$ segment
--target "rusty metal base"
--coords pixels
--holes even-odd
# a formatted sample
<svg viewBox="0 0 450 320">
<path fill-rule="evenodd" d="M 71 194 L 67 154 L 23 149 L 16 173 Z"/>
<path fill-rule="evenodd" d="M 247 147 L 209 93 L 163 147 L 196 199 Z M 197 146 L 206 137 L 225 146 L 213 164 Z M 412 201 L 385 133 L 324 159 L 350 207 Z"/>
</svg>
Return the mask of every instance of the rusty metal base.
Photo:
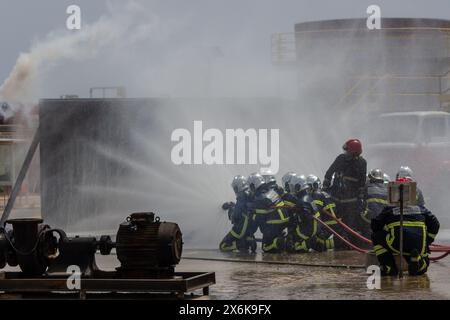
<svg viewBox="0 0 450 320">
<path fill-rule="evenodd" d="M 59 298 L 73 298 L 86 299 L 88 294 L 97 298 L 115 298 L 125 299 L 138 297 L 149 299 L 169 297 L 183 299 L 187 293 L 191 293 L 196 290 L 202 289 L 203 295 L 209 295 L 209 286 L 215 284 L 215 272 L 185 272 L 175 273 L 174 277 L 163 279 L 130 279 L 116 278 L 116 271 L 98 271 L 94 277 L 90 278 L 82 278 L 80 289 L 69 290 L 67 284 L 67 277 L 51 277 L 25 278 L 21 272 L 0 272 L 0 293 L 0 298 L 10 299 L 31 297 L 34 299 L 38 297 L 46 298 L 52 296 Z"/>
</svg>

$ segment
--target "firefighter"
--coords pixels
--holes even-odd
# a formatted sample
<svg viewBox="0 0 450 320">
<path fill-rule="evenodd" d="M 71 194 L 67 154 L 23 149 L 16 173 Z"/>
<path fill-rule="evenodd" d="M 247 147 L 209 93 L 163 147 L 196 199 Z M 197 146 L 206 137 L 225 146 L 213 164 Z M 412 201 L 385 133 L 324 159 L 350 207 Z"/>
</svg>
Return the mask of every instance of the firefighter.
<svg viewBox="0 0 450 320">
<path fill-rule="evenodd" d="M 251 222 L 247 208 L 247 205 L 250 200 L 250 192 L 246 177 L 239 175 L 234 177 L 231 184 L 236 196 L 236 203 L 232 202 L 224 203 L 221 209 L 228 210 L 228 216 L 232 224 L 232 229 L 223 239 L 220 244 L 220 250 L 228 252 L 233 251 L 248 251 L 250 248 L 252 252 L 256 252 L 256 241 L 254 238 L 253 234 L 249 234 L 249 230 L 251 230 Z"/>
<path fill-rule="evenodd" d="M 289 185 L 291 180 L 297 177 L 302 177 L 305 179 L 307 178 L 303 176 L 298 176 L 297 173 L 293 172 L 289 172 L 282 176 L 282 183 L 283 193 L 281 197 L 282 197 L 284 205 L 287 210 L 287 213 L 290 219 L 290 221 L 294 221 L 296 208 L 297 198 L 294 194 L 294 192 L 290 192 L 290 187 Z M 290 223 L 288 229 L 288 235 L 289 233 Z"/>
<path fill-rule="evenodd" d="M 336 202 L 336 206 L 338 217 L 342 218 L 343 222 L 350 226 L 351 228 L 357 230 L 361 228 L 358 224 L 360 214 L 363 208 L 364 189 L 366 181 L 367 162 L 361 155 L 362 151 L 362 143 L 357 139 L 349 139 L 343 146 L 344 153 L 340 154 L 335 160 L 327 171 L 323 183 L 323 189 L 331 195 Z"/>
<path fill-rule="evenodd" d="M 335 219 L 332 217 L 337 218 L 335 211 L 336 209 L 336 205 L 333 199 L 326 192 L 321 189 L 321 183 L 320 178 L 312 174 L 307 176 L 306 182 L 310 187 L 310 192 L 313 202 L 319 211 L 320 213 L 320 219 L 340 234 L 342 233 L 342 230 Z M 320 227 L 321 232 L 317 234 L 316 240 L 320 246 L 321 246 L 326 250 L 330 250 L 335 248 L 335 240 L 332 233 L 328 229 Z M 337 249 L 348 248 L 338 240 Z"/>
<path fill-rule="evenodd" d="M 278 253 L 284 251 L 285 247 L 285 236 L 284 231 L 288 225 L 289 219 L 288 213 L 283 201 L 279 195 L 269 183 L 267 183 L 263 176 L 258 173 L 252 173 L 248 179 L 248 184 L 253 195 L 252 200 L 248 205 L 248 207 L 252 214 L 252 219 L 251 223 L 252 227 L 250 234 L 253 235 L 257 230 L 259 228 L 263 236 L 262 243 L 263 252 L 268 253 Z"/>
<path fill-rule="evenodd" d="M 274 190 L 281 196 L 282 196 L 284 192 L 283 188 L 278 185 L 276 179 L 271 170 L 266 170 L 265 172 L 261 174 L 263 177 L 267 185 L 268 186 Z"/>
<path fill-rule="evenodd" d="M 405 178 L 406 178 L 410 179 L 414 181 L 413 175 L 413 171 L 407 166 L 401 166 L 398 171 L 396 175 L 396 179 Z M 425 206 L 425 203 L 423 194 L 421 190 L 422 189 L 417 188 L 416 193 L 416 199 L 417 205 L 421 206 Z"/>
<path fill-rule="evenodd" d="M 283 174 L 282 181 L 282 187 L 284 192 L 282 193 L 287 194 L 289 194 L 289 182 L 292 177 L 297 176 L 297 173 L 290 171 L 291 172 L 287 172 L 284 176 Z"/>
<path fill-rule="evenodd" d="M 285 207 L 287 207 L 289 215 L 290 217 L 293 213 L 293 210 L 290 209 L 295 208 L 297 199 L 294 194 L 290 192 L 289 182 L 295 177 L 297 177 L 297 173 L 293 172 L 289 172 L 282 176 L 282 183 L 283 193 L 281 197 L 282 197 Z"/>
<path fill-rule="evenodd" d="M 320 213 L 313 201 L 310 190 L 310 186 L 308 185 L 304 176 L 294 176 L 289 183 L 289 188 L 295 197 L 296 199 L 296 207 L 293 209 L 294 213 L 291 217 L 286 245 L 288 252 L 301 253 L 305 253 L 310 251 L 310 249 L 318 251 L 323 251 L 324 247 L 317 241 L 316 236 L 320 231 L 320 227 L 315 219 L 320 217 Z"/>
<path fill-rule="evenodd" d="M 408 264 L 408 269 L 409 275 L 420 275 L 426 273 L 429 265 L 429 247 L 433 242 L 439 230 L 440 225 L 438 219 L 427 209 L 423 206 L 413 205 L 409 205 L 404 207 L 403 238 L 403 248 L 404 256 Z M 373 248 L 378 259 L 381 269 L 381 274 L 387 276 L 394 276 L 398 274 L 398 270 L 394 258 L 394 254 L 399 254 L 400 207 L 394 206 L 386 206 L 380 214 L 371 221 Z M 413 181 L 409 178 L 400 178 L 396 181 Z"/>
<path fill-rule="evenodd" d="M 368 177 L 368 182 L 366 186 L 364 204 L 365 202 L 365 207 L 363 212 L 361 214 L 361 218 L 365 223 L 360 231 L 361 231 L 364 236 L 369 237 L 371 233 L 370 226 L 371 220 L 377 217 L 388 204 L 388 192 L 387 185 L 385 182 L 385 177 L 383 172 L 379 169 L 374 169 L 369 172 Z"/>
</svg>

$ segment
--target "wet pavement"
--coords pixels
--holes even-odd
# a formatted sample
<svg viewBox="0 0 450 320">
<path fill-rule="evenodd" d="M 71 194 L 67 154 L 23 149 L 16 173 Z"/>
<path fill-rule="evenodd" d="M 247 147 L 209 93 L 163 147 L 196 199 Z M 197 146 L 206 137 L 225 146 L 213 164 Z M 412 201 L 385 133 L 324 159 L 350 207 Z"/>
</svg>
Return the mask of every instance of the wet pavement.
<svg viewBox="0 0 450 320">
<path fill-rule="evenodd" d="M 344 299 L 348 300 L 363 299 L 375 300 L 384 299 L 450 299 L 450 257 L 432 264 L 427 275 L 416 277 L 405 276 L 402 280 L 395 278 L 382 278 L 380 290 L 369 290 L 366 284 L 368 276 L 365 266 L 366 259 L 365 255 L 352 251 L 302 254 L 296 255 L 280 255 L 268 254 L 244 255 L 236 253 L 222 253 L 217 250 L 184 250 L 182 261 L 175 271 L 214 271 L 216 275 L 216 284 L 210 287 L 210 298 L 226 300 L 233 299 L 247 299 L 251 300 L 266 299 Z M 104 269 L 114 268 L 118 263 L 114 256 L 98 256 L 98 265 Z M 330 264 L 334 267 L 324 267 Z M 201 290 L 195 294 L 201 294 Z"/>
<path fill-rule="evenodd" d="M 300 300 L 333 299 L 354 300 L 407 299 L 415 300 L 422 299 L 450 299 L 450 256 L 438 262 L 432 263 L 427 275 L 412 278 L 407 275 L 402 279 L 388 277 L 381 280 L 381 289 L 371 290 L 367 288 L 366 256 L 355 251 L 314 253 L 291 255 L 266 254 L 246 255 L 235 253 L 222 253 L 217 250 L 190 250 L 183 251 L 183 258 L 176 268 L 176 272 L 215 272 L 216 278 L 216 284 L 210 287 L 210 296 L 206 299 L 235 300 L 260 300 L 264 299 Z M 96 258 L 99 268 L 106 271 L 113 270 L 120 265 L 115 254 L 104 256 L 97 254 Z M 202 294 L 202 290 L 196 290 L 193 298 L 199 298 Z M 18 271 L 18 267 L 13 268 L 7 267 L 5 271 Z"/>
</svg>

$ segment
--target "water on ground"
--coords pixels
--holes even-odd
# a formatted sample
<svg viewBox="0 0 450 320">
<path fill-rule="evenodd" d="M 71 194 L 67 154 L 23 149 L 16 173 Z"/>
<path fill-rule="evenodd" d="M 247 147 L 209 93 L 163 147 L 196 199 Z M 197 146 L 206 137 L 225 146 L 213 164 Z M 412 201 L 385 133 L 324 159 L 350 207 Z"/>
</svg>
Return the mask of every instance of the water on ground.
<svg viewBox="0 0 450 320">
<path fill-rule="evenodd" d="M 411 277 L 407 275 L 402 279 L 392 278 L 381 278 L 381 289 L 369 290 L 366 284 L 368 276 L 365 269 L 366 257 L 362 254 L 353 251 L 339 252 L 314 253 L 294 255 L 263 254 L 247 255 L 236 253 L 222 253 L 217 250 L 192 250 L 184 250 L 182 261 L 175 271 L 214 271 L 216 275 L 216 284 L 210 287 L 210 299 L 247 299 L 251 300 L 264 299 L 345 299 L 349 300 L 362 299 L 450 299 L 450 278 L 448 274 L 450 267 L 450 258 L 446 258 L 438 262 L 432 263 L 427 275 L 416 277 Z M 114 256 L 99 256 L 98 263 L 100 267 L 109 269 L 119 265 Z M 329 264 L 333 267 L 324 267 Z"/>
</svg>

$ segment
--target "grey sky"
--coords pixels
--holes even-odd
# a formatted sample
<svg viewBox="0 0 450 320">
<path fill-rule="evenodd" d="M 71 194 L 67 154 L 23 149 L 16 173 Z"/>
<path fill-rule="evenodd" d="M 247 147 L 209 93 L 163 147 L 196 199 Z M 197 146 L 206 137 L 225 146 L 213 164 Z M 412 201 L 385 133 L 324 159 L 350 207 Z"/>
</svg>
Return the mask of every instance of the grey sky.
<svg viewBox="0 0 450 320">
<path fill-rule="evenodd" d="M 417 17 L 450 19 L 450 5 L 448 0 L 421 1 L 401 0 L 396 1 L 390 0 L 332 0 L 326 1 L 308 0 L 156 0 L 154 1 L 135 1 L 140 3 L 161 22 L 162 34 L 171 24 L 179 25 L 166 34 L 163 44 L 153 47 L 142 45 L 140 57 L 149 56 L 155 64 L 173 64 L 166 56 L 175 48 L 186 50 L 196 47 L 219 45 L 231 63 L 243 64 L 245 59 L 240 60 L 240 56 L 251 57 L 255 67 L 260 63 L 270 65 L 270 34 L 278 32 L 292 32 L 295 23 L 312 20 L 342 18 L 365 17 L 366 6 L 377 3 L 381 8 L 383 17 Z M 19 53 L 28 50 L 33 42 L 44 38 L 50 31 L 64 29 L 67 16 L 65 12 L 68 5 L 75 4 L 81 6 L 83 23 L 89 24 L 94 22 L 107 11 L 107 0 L 42 0 L 36 1 L 26 0 L 0 0 L 0 41 L 1 45 L 0 82 L 5 79 L 14 65 Z M 63 87 L 58 80 L 46 88 L 45 93 L 51 95 L 56 94 L 71 86 L 76 91 L 86 90 L 77 83 L 69 79 Z M 91 75 L 93 62 L 83 65 L 66 65 L 64 70 L 73 71 L 78 78 Z M 104 78 L 94 76 L 96 84 L 107 83 L 108 75 Z M 106 72 L 113 63 L 111 59 L 110 65 L 99 66 L 99 72 Z M 125 66 L 116 66 L 119 70 Z M 138 53 L 130 52 L 131 56 Z M 133 84 L 124 79 L 125 83 Z M 126 1 L 114 1 L 122 3 Z"/>
</svg>

